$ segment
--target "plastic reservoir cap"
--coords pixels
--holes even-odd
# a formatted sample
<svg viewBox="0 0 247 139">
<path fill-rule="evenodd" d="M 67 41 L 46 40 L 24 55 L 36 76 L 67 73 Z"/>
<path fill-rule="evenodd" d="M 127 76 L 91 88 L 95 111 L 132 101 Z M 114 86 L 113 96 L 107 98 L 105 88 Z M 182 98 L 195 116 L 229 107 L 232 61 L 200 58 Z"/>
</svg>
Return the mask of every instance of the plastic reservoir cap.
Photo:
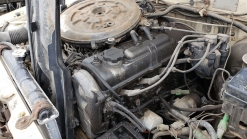
<svg viewBox="0 0 247 139">
<path fill-rule="evenodd" d="M 150 110 L 148 110 L 144 112 L 144 116 L 140 118 L 141 121 L 146 128 L 146 129 L 150 131 L 152 129 L 156 127 L 161 124 L 163 124 L 163 119 L 158 115 Z"/>
</svg>

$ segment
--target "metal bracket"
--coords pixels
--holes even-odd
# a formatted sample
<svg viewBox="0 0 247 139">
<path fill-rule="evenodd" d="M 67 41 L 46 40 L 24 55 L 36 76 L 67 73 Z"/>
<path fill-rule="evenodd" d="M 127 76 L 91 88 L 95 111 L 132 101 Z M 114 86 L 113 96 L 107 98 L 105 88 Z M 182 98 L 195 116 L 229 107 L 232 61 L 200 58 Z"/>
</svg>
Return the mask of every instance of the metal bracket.
<svg viewBox="0 0 247 139">
<path fill-rule="evenodd" d="M 22 129 L 20 130 L 27 128 L 33 121 L 38 119 L 39 117 L 39 113 L 43 110 L 48 110 L 51 106 L 50 104 L 45 101 L 40 101 L 38 102 L 34 105 L 34 106 L 32 110 L 32 114 L 28 116 L 21 117 L 21 118 L 17 120 L 15 127 L 18 129 Z"/>
</svg>

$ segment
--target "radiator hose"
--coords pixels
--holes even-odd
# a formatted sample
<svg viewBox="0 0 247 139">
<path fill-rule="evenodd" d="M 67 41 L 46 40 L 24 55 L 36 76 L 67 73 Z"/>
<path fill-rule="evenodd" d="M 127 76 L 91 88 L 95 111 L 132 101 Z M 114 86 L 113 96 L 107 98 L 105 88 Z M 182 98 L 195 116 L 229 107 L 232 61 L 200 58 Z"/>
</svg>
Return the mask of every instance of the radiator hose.
<svg viewBox="0 0 247 139">
<path fill-rule="evenodd" d="M 27 30 L 26 26 L 22 26 L 22 27 L 12 30 L 10 30 L 7 32 L 0 32 L 0 42 L 11 42 L 12 44 L 16 44 L 23 43 L 28 41 L 28 28 Z"/>
</svg>

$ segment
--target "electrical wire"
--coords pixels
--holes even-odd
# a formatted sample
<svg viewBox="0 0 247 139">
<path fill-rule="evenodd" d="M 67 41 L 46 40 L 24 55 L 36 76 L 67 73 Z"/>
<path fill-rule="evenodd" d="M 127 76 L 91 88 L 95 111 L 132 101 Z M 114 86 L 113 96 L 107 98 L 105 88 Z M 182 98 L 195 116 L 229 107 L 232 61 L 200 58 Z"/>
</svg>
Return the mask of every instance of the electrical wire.
<svg viewBox="0 0 247 139">
<path fill-rule="evenodd" d="M 190 139 L 192 139 L 193 134 L 193 130 L 192 125 L 188 124 L 190 125 L 188 125 L 190 129 L 189 138 Z"/>
<path fill-rule="evenodd" d="M 180 5 L 173 5 L 169 7 L 165 10 L 165 11 L 153 13 L 147 13 L 143 16 L 150 17 L 157 17 L 164 16 L 171 12 L 172 10 L 177 9 L 183 9 L 187 11 L 193 12 L 198 14 L 201 9 L 196 8 L 188 6 Z M 232 20 L 223 16 L 220 15 L 213 12 L 207 12 L 206 16 L 211 17 L 224 22 L 227 23 L 232 23 Z M 245 32 L 247 32 L 247 26 L 240 22 L 236 21 L 235 22 L 234 20 L 233 25 Z"/>
<path fill-rule="evenodd" d="M 197 123 L 195 130 L 197 130 L 200 124 L 203 119 L 209 116 L 219 116 L 224 114 L 225 113 L 222 113 L 218 114 L 208 114 L 201 118 Z M 194 137 L 192 138 L 194 139 Z"/>
<path fill-rule="evenodd" d="M 194 34 L 209 35 L 214 35 L 214 34 L 202 32 L 190 30 L 182 29 L 172 27 L 168 27 L 162 26 L 160 27 L 151 27 L 151 29 L 164 30 L 173 31 L 171 30 L 177 31 L 190 33 Z"/>
<path fill-rule="evenodd" d="M 207 56 L 208 56 L 213 53 L 216 49 L 220 47 L 223 42 L 221 39 L 220 42 L 211 50 L 210 51 Z"/>
<path fill-rule="evenodd" d="M 111 101 L 110 101 L 106 104 L 110 109 L 108 110 L 116 112 L 130 120 L 130 121 L 138 127 L 141 132 L 145 132 L 146 130 L 146 129 L 142 122 L 131 112 L 126 108 L 123 106 L 115 102 Z"/>
<path fill-rule="evenodd" d="M 170 112 L 176 116 L 180 119 L 187 123 L 192 125 L 193 127 L 194 123 L 199 123 L 198 125 L 205 127 L 211 137 L 211 138 L 216 139 L 217 137 L 216 133 L 214 129 L 208 122 L 204 121 L 202 121 L 198 122 L 197 120 L 194 122 L 190 120 L 190 118 L 182 114 L 176 110 L 171 108 L 168 102 L 164 99 L 160 97 L 160 99 L 162 102 Z"/>
<path fill-rule="evenodd" d="M 204 60 L 207 56 L 208 55 L 211 44 L 212 43 L 208 43 L 206 50 L 203 56 L 199 62 L 191 68 L 187 70 L 183 71 L 184 70 L 180 70 L 174 67 L 173 70 L 173 71 L 183 73 L 187 73 L 192 71 L 196 69 Z M 219 42 L 218 44 L 220 44 Z"/>
<path fill-rule="evenodd" d="M 176 5 L 187 5 L 193 3 L 201 3 L 205 2 L 201 0 L 201 1 L 187 2 L 180 2 L 173 4 Z M 172 5 L 168 3 L 164 0 L 158 0 L 159 4 L 161 4 Z M 157 4 L 157 3 L 156 2 L 156 4 Z"/>
<path fill-rule="evenodd" d="M 193 118 L 199 119 L 197 118 L 203 117 L 210 114 L 216 114 L 214 113 L 203 113 L 205 114 L 198 115 L 195 117 Z M 220 112 L 219 114 L 221 114 Z"/>
<path fill-rule="evenodd" d="M 208 98 L 212 101 L 217 103 L 221 103 L 221 101 L 219 101 L 212 99 L 211 95 L 210 94 L 211 89 L 215 78 L 217 73 L 219 70 L 223 71 L 228 74 L 228 78 L 229 77 L 231 76 L 229 72 L 226 70 L 222 68 L 217 68 L 219 69 L 216 69 L 213 75 L 209 88 L 207 94 Z"/>
<path fill-rule="evenodd" d="M 231 54 L 231 45 L 230 47 L 231 39 L 231 34 L 234 20 L 234 18 L 232 18 L 232 22 L 230 28 L 229 34 L 230 38 L 228 45 L 229 49 L 229 52 L 227 58 L 223 67 L 223 69 L 225 69 L 228 61 Z M 225 80 L 223 72 L 222 71 L 222 75 L 221 73 L 223 81 L 225 82 Z"/>
<path fill-rule="evenodd" d="M 220 47 L 223 42 L 224 41 L 221 41 L 212 49 L 211 50 L 207 55 L 208 56 L 214 52 L 218 47 Z M 202 59 L 203 58 L 194 59 L 188 58 L 184 58 L 186 59 L 179 59 L 179 61 L 190 61 L 188 62 L 193 61 L 198 61 Z M 179 63 L 179 62 L 178 61 L 178 63 Z"/>
<path fill-rule="evenodd" d="M 193 31 L 195 31 L 195 29 L 191 26 L 182 22 L 175 22 L 175 24 L 179 24 L 184 26 Z"/>
<path fill-rule="evenodd" d="M 188 41 L 184 42 L 184 40 L 189 38 L 196 37 L 201 37 L 197 35 L 187 35 L 183 37 L 180 42 L 177 43 L 179 43 L 176 47 L 168 63 L 166 67 L 159 76 L 162 77 L 166 72 L 168 68 L 168 66 L 169 68 L 171 64 L 174 59 L 174 58 L 177 53 L 178 51 L 179 53 L 180 47 L 181 45 L 182 47 L 185 43 L 194 42 L 192 41 Z"/>
<path fill-rule="evenodd" d="M 206 113 L 204 112 L 206 111 L 202 111 L 202 112 L 194 117 L 193 118 L 197 119 Z"/>
<path fill-rule="evenodd" d="M 144 125 L 142 128 L 141 125 L 138 124 L 138 123 L 125 113 L 119 110 L 115 109 L 112 110 L 117 113 L 118 113 L 126 118 L 130 121 L 132 122 L 130 123 L 132 123 L 142 132 L 146 131 L 145 130 Z"/>
<path fill-rule="evenodd" d="M 221 15 L 229 15 L 238 16 L 242 16 L 247 15 L 247 11 L 246 13 L 229 13 L 222 11 L 217 11 L 209 9 L 207 10 L 210 11 L 211 11 Z M 164 4 L 169 6 L 174 5 L 184 5 L 192 3 L 190 2 L 184 2 L 171 4 L 170 2 L 170 4 L 166 2 L 164 1 L 166 0 L 159 0 L 159 4 L 162 4 L 160 5 Z M 194 1 L 194 3 L 202 3 L 205 1 Z M 161 1 L 163 2 L 160 2 Z"/>
<path fill-rule="evenodd" d="M 130 111 L 134 113 L 141 110 L 150 104 L 156 99 L 153 98 L 143 104 L 133 109 L 130 109 Z"/>
<path fill-rule="evenodd" d="M 135 94 L 141 94 L 141 93 L 149 90 L 155 87 L 164 81 L 168 75 L 172 72 L 173 69 L 179 54 L 180 50 L 183 46 L 184 44 L 192 42 L 196 42 L 205 41 L 205 38 L 200 38 L 198 37 L 202 37 L 198 35 L 187 35 L 183 37 L 176 47 L 166 67 L 159 76 L 160 78 L 156 83 L 152 84 L 152 85 L 142 89 L 136 90 L 129 90 L 131 91 L 135 91 Z M 189 38 L 191 37 L 198 38 L 193 40 L 183 41 L 188 38 Z M 209 49 L 208 47 L 207 50 L 207 54 L 209 50 Z"/>
<path fill-rule="evenodd" d="M 205 111 L 209 110 L 213 110 L 217 109 L 222 108 L 222 104 L 218 104 L 220 105 L 212 105 L 206 106 L 199 108 L 187 108 L 189 109 L 185 108 L 180 108 L 173 105 L 172 104 L 172 108 L 173 108 L 180 111 L 193 112 Z"/>
<path fill-rule="evenodd" d="M 192 91 L 188 84 L 186 74 L 185 72 L 183 75 L 184 76 L 184 80 L 185 84 L 189 90 L 191 94 L 192 92 Z M 184 70 L 186 70 L 186 62 L 184 65 Z"/>
<path fill-rule="evenodd" d="M 139 90 L 139 93 L 141 93 L 149 90 L 160 84 L 162 82 L 163 82 L 170 73 L 172 70 L 174 66 L 179 53 L 179 51 L 183 46 L 184 43 L 183 43 L 179 45 L 178 44 L 178 48 L 177 51 L 174 52 L 175 56 L 174 54 L 174 60 L 170 59 L 171 60 L 168 62 L 171 63 L 169 68 L 165 68 L 168 69 L 165 75 L 158 81 L 154 84 L 146 88 Z M 186 41 L 186 43 L 189 42 L 191 42 L 191 39 L 190 41 Z M 170 61 L 174 61 L 172 62 L 170 62 Z M 165 70 L 162 72 L 163 73 Z"/>
</svg>

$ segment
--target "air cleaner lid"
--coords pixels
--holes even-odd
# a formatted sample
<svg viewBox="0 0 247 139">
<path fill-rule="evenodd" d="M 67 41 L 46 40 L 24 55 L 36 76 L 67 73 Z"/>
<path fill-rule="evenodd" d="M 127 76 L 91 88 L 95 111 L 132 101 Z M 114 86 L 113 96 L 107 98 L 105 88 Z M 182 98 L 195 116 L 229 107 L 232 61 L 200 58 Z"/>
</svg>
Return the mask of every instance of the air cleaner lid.
<svg viewBox="0 0 247 139">
<path fill-rule="evenodd" d="M 134 0 L 85 0 L 69 8 L 61 14 L 61 36 L 63 40 L 69 42 L 79 44 L 89 44 L 92 42 L 98 43 L 101 42 L 105 42 L 109 38 L 113 38 L 117 39 L 122 37 L 128 32 L 138 25 L 141 17 L 141 12 L 138 5 L 136 4 Z"/>
</svg>

